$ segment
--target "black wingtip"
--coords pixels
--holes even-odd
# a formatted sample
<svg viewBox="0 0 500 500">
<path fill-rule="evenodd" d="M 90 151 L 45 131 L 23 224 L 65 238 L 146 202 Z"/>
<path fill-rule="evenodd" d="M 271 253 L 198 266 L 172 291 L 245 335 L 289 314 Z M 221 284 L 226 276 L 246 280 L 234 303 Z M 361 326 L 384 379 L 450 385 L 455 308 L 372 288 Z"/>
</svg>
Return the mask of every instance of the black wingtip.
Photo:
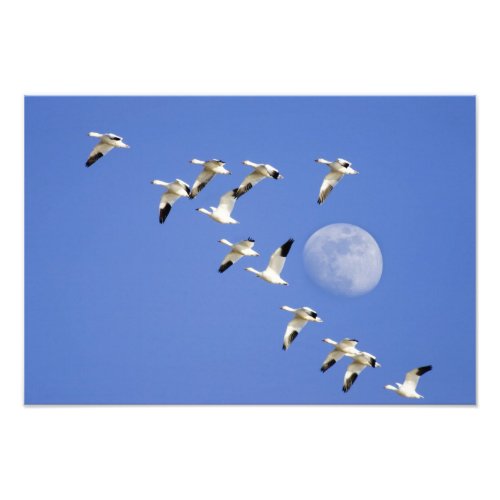
<svg viewBox="0 0 500 500">
<path fill-rule="evenodd" d="M 218 272 L 221 273 L 222 273 L 227 270 L 227 269 L 233 265 L 233 262 L 231 261 L 229 261 L 224 264 L 222 264 L 219 268 Z"/>
<path fill-rule="evenodd" d="M 88 158 L 88 159 L 86 162 L 86 167 L 90 167 L 92 165 L 99 159 L 104 155 L 101 153 L 96 153 L 96 154 Z"/>
<path fill-rule="evenodd" d="M 171 209 L 171 205 L 170 204 L 166 204 L 161 210 L 160 208 L 159 216 L 159 220 L 160 224 L 163 224 L 165 221 Z"/>
<path fill-rule="evenodd" d="M 350 388 L 351 388 L 358 376 L 356 373 L 353 373 L 349 379 L 348 378 L 342 388 L 343 392 L 348 392 Z"/>
<path fill-rule="evenodd" d="M 256 241 L 252 238 L 250 237 L 249 237 L 248 236 L 247 241 L 254 242 Z"/>
<path fill-rule="evenodd" d="M 283 257 L 287 257 L 288 254 L 295 239 L 291 238 L 289 240 L 281 246 L 281 256 Z"/>
<path fill-rule="evenodd" d="M 419 367 L 417 371 L 417 376 L 420 376 L 432 370 L 432 365 L 426 365 L 428 366 Z"/>
<path fill-rule="evenodd" d="M 324 363 L 321 367 L 321 371 L 324 373 L 336 363 L 336 360 L 334 359 L 328 362 L 329 363 Z"/>
<path fill-rule="evenodd" d="M 248 183 L 248 184 L 241 188 L 235 188 L 233 191 L 233 196 L 237 199 L 247 192 L 252 188 L 252 184 L 250 183 Z"/>
</svg>

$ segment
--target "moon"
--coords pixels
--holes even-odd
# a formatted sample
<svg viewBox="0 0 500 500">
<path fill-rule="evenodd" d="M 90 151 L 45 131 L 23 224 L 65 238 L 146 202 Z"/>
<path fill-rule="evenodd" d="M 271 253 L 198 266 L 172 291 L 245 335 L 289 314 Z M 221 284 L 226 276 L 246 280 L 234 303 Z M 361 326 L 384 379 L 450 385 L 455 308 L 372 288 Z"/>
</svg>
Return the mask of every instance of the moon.
<svg viewBox="0 0 500 500">
<path fill-rule="evenodd" d="M 305 266 L 308 276 L 319 286 L 335 294 L 351 297 L 363 295 L 374 289 L 381 279 L 383 268 L 383 260 L 381 251 L 376 241 L 370 233 L 358 226 L 344 223 L 338 223 L 325 226 L 317 231 L 309 238 L 304 247 L 303 256 Z"/>
</svg>

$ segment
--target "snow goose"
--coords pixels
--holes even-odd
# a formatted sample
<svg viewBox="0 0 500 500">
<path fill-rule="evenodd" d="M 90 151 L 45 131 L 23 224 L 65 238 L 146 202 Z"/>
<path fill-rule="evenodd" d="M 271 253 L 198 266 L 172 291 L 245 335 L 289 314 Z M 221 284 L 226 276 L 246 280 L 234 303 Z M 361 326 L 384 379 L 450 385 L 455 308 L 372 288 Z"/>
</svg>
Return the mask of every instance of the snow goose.
<svg viewBox="0 0 500 500">
<path fill-rule="evenodd" d="M 417 385 L 421 376 L 427 372 L 433 370 L 431 365 L 426 366 L 418 367 L 406 373 L 406 376 L 403 384 L 396 383 L 397 387 L 390 385 L 386 385 L 385 388 L 395 392 L 401 396 L 408 398 L 413 398 L 420 399 L 424 397 L 417 393 L 416 390 Z"/>
<path fill-rule="evenodd" d="M 235 194 L 237 189 L 233 189 L 223 195 L 220 199 L 218 207 L 211 207 L 212 213 L 204 208 L 199 208 L 195 210 L 205 214 L 211 218 L 215 221 L 224 224 L 236 224 L 239 222 L 231 217 L 231 213 L 234 207 L 236 201 Z"/>
<path fill-rule="evenodd" d="M 281 278 L 280 274 L 284 266 L 288 254 L 294 241 L 293 239 L 289 239 L 271 255 L 267 268 L 261 272 L 250 267 L 244 269 L 253 273 L 258 277 L 272 284 L 288 285 L 288 283 Z"/>
<path fill-rule="evenodd" d="M 368 366 L 375 368 L 377 368 L 381 366 L 376 360 L 374 356 L 366 352 L 360 352 L 359 354 L 351 355 L 347 354 L 354 359 L 348 366 L 346 373 L 345 373 L 343 386 L 342 388 L 343 392 L 348 392 L 360 373 Z"/>
<path fill-rule="evenodd" d="M 116 148 L 129 148 L 131 147 L 123 142 L 123 138 L 116 135 L 112 133 L 107 133 L 103 134 L 95 132 L 91 132 L 87 135 L 94 137 L 100 138 L 99 142 L 94 148 L 91 152 L 89 157 L 86 162 L 86 167 L 89 167 L 111 150 L 111 149 Z"/>
<path fill-rule="evenodd" d="M 168 189 L 163 194 L 160 201 L 159 210 L 159 220 L 160 224 L 164 223 L 174 203 L 181 197 L 188 197 L 190 192 L 189 185 L 180 179 L 176 179 L 175 181 L 169 183 L 159 180 L 154 180 L 150 182 L 153 184 L 162 186 Z"/>
<path fill-rule="evenodd" d="M 337 159 L 333 162 L 321 158 L 314 161 L 328 165 L 331 170 L 331 172 L 326 175 L 321 186 L 317 203 L 322 204 L 327 198 L 329 194 L 335 186 L 346 174 L 351 175 L 358 174 L 359 172 L 353 169 L 350 162 L 341 158 Z"/>
<path fill-rule="evenodd" d="M 244 256 L 259 256 L 259 253 L 258 253 L 252 249 L 255 243 L 255 240 L 251 238 L 246 239 L 234 244 L 225 239 L 219 240 L 219 242 L 230 247 L 231 247 L 231 251 L 226 255 L 221 264 L 219 268 L 219 272 L 222 273 L 239 260 Z"/>
<path fill-rule="evenodd" d="M 288 348 L 306 324 L 308 322 L 316 322 L 320 323 L 324 321 L 318 317 L 317 312 L 310 308 L 305 306 L 295 309 L 288 306 L 282 306 L 281 309 L 287 311 L 295 313 L 293 319 L 288 323 L 284 337 L 282 350 L 287 350 Z"/>
<path fill-rule="evenodd" d="M 352 356 L 360 354 L 361 351 L 355 348 L 359 340 L 347 338 L 337 342 L 329 338 L 327 338 L 322 341 L 336 347 L 331 351 L 325 359 L 321 367 L 321 371 L 324 373 L 337 362 L 345 356 L 345 355 Z"/>
<path fill-rule="evenodd" d="M 277 179 L 283 179 L 283 177 L 276 168 L 268 164 L 259 164 L 246 160 L 242 164 L 253 167 L 256 170 L 244 178 L 244 179 L 238 188 L 236 194 L 236 198 L 238 198 L 247 192 L 255 185 L 267 177 Z"/>
<path fill-rule="evenodd" d="M 194 164 L 201 165 L 204 167 L 196 179 L 191 189 L 190 198 L 192 199 L 196 197 L 212 179 L 216 174 L 229 175 L 232 173 L 224 168 L 225 162 L 219 159 L 215 159 L 204 161 L 196 159 L 192 159 L 190 162 Z"/>
</svg>

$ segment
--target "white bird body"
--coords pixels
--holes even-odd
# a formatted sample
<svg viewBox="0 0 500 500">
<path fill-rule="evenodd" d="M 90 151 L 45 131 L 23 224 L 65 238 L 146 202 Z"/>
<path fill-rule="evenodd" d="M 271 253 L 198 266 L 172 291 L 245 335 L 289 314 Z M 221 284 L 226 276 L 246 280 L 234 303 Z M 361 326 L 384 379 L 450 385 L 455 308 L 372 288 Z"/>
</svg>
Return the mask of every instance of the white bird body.
<svg viewBox="0 0 500 500">
<path fill-rule="evenodd" d="M 376 360 L 375 356 L 363 351 L 359 351 L 356 347 L 358 341 L 355 339 L 344 339 L 338 343 L 328 338 L 322 340 L 325 342 L 335 346 L 335 349 L 328 354 L 321 367 L 321 372 L 325 372 L 338 361 L 345 356 L 352 358 L 352 362 L 348 366 L 345 374 L 342 388 L 343 392 L 348 392 L 360 373 L 368 366 L 375 368 L 382 366 Z"/>
<path fill-rule="evenodd" d="M 326 372 L 328 369 L 345 356 L 353 356 L 357 355 L 362 352 L 355 348 L 358 342 L 356 339 L 352 339 L 346 338 L 338 342 L 328 338 L 322 340 L 322 341 L 336 347 L 327 355 L 321 367 L 321 372 Z"/>
<path fill-rule="evenodd" d="M 225 175 L 229 175 L 232 173 L 230 171 L 224 168 L 225 162 L 221 160 L 215 159 L 204 161 L 196 159 L 192 159 L 190 162 L 194 164 L 201 165 L 204 167 L 196 179 L 191 189 L 190 198 L 195 198 L 201 191 L 212 179 L 216 174 Z"/>
<path fill-rule="evenodd" d="M 219 272 L 222 273 L 231 266 L 243 257 L 246 256 L 259 256 L 259 253 L 252 249 L 255 243 L 253 239 L 249 238 L 247 240 L 243 240 L 235 244 L 233 244 L 225 239 L 219 240 L 219 242 L 228 246 L 231 247 L 231 251 L 226 255 L 219 268 Z"/>
<path fill-rule="evenodd" d="M 331 170 L 325 177 L 321 186 L 317 203 L 322 204 L 327 198 L 329 194 L 339 181 L 346 175 L 354 175 L 360 173 L 351 167 L 351 162 L 348 161 L 341 158 L 336 159 L 334 162 L 321 158 L 314 161 L 327 165 Z"/>
<path fill-rule="evenodd" d="M 195 209 L 198 211 L 208 216 L 217 222 L 224 224 L 235 224 L 240 223 L 230 216 L 233 210 L 236 199 L 235 197 L 236 189 L 233 189 L 223 195 L 220 199 L 218 207 L 210 207 L 211 212 L 205 208 L 201 208 Z"/>
<path fill-rule="evenodd" d="M 346 354 L 354 360 L 348 366 L 348 367 L 344 377 L 343 392 L 348 392 L 360 373 L 367 367 L 370 366 L 374 368 L 377 368 L 381 366 L 376 360 L 374 356 L 366 352 L 360 352 L 357 354 Z"/>
<path fill-rule="evenodd" d="M 287 311 L 295 313 L 293 319 L 288 323 L 284 337 L 283 344 L 283 350 L 287 350 L 291 344 L 303 328 L 308 322 L 316 322 L 320 323 L 324 321 L 318 317 L 317 312 L 310 308 L 305 306 L 300 308 L 295 309 L 288 306 L 282 306 L 281 309 Z"/>
<path fill-rule="evenodd" d="M 287 285 L 289 284 L 282 279 L 280 275 L 284 266 L 287 256 L 294 241 L 293 239 L 289 239 L 271 255 L 267 268 L 263 271 L 258 271 L 250 267 L 244 269 L 253 273 L 258 277 L 272 284 Z"/>
<path fill-rule="evenodd" d="M 432 365 L 426 365 L 428 366 L 419 367 L 412 370 L 406 373 L 405 379 L 403 384 L 396 383 L 397 387 L 390 385 L 386 385 L 385 388 L 393 391 L 403 397 L 410 398 L 421 399 L 424 397 L 417 393 L 416 390 L 417 385 L 421 376 L 431 370 L 432 370 Z"/>
<path fill-rule="evenodd" d="M 190 190 L 189 185 L 180 179 L 176 179 L 175 181 L 169 183 L 161 180 L 155 180 L 151 181 L 152 184 L 159 185 L 166 188 L 166 189 L 161 198 L 159 208 L 159 223 L 164 223 L 174 203 L 181 197 L 189 197 Z"/>
<path fill-rule="evenodd" d="M 131 147 L 123 142 L 123 138 L 112 133 L 103 134 L 95 132 L 89 132 L 88 136 L 100 138 L 99 142 L 90 153 L 89 157 L 86 162 L 86 167 L 89 167 L 95 163 L 99 159 L 109 152 L 112 148 L 129 148 Z"/>
<path fill-rule="evenodd" d="M 254 172 L 246 176 L 238 188 L 236 194 L 236 198 L 238 198 L 250 190 L 254 186 L 261 181 L 266 178 L 283 179 L 283 177 L 276 168 L 271 165 L 267 164 L 259 164 L 246 160 L 242 163 L 253 168 L 254 168 Z"/>
</svg>

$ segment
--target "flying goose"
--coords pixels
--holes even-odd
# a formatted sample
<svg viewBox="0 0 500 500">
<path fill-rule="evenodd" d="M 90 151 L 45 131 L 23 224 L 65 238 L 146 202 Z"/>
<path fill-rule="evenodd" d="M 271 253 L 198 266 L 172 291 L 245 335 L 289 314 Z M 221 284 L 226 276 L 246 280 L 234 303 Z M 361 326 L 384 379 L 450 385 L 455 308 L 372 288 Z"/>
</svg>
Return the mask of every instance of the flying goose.
<svg viewBox="0 0 500 500">
<path fill-rule="evenodd" d="M 193 159 L 189 161 L 194 164 L 201 165 L 204 167 L 196 179 L 191 189 L 190 198 L 192 199 L 196 197 L 212 179 L 216 174 L 229 175 L 232 173 L 224 168 L 225 162 L 219 159 L 215 159 L 204 161 L 196 159 Z"/>
<path fill-rule="evenodd" d="M 337 159 L 333 162 L 321 158 L 314 161 L 328 165 L 331 170 L 331 172 L 326 175 L 321 186 L 317 203 L 321 204 L 325 201 L 335 185 L 347 174 L 350 175 L 358 174 L 359 172 L 353 169 L 350 162 L 341 158 Z"/>
<path fill-rule="evenodd" d="M 416 387 L 418 383 L 421 376 L 427 372 L 433 370 L 431 365 L 426 366 L 418 367 L 406 373 L 406 376 L 403 384 L 396 383 L 397 387 L 390 385 L 386 385 L 385 388 L 395 392 L 401 396 L 408 398 L 413 398 L 420 399 L 424 397 L 416 392 Z"/>
<path fill-rule="evenodd" d="M 347 355 L 353 358 L 353 360 L 348 366 L 346 373 L 345 373 L 343 386 L 342 388 L 343 392 L 348 392 L 360 373 L 368 366 L 375 368 L 382 366 L 376 361 L 376 358 L 374 356 L 366 352 L 360 352 L 359 354 L 351 355 Z"/>
<path fill-rule="evenodd" d="M 101 138 L 99 142 L 94 148 L 91 152 L 89 157 L 86 162 L 86 167 L 89 167 L 102 157 L 112 149 L 116 147 L 117 148 L 129 148 L 131 147 L 123 142 L 123 138 L 116 135 L 112 133 L 101 134 L 96 132 L 89 132 L 88 135 L 92 137 L 96 137 Z"/>
<path fill-rule="evenodd" d="M 189 185 L 180 179 L 176 179 L 175 181 L 169 183 L 159 180 L 154 180 L 150 182 L 153 184 L 162 186 L 168 189 L 163 194 L 160 201 L 159 210 L 159 220 L 160 224 L 164 223 L 174 203 L 181 197 L 188 197 L 190 192 Z"/>
<path fill-rule="evenodd" d="M 267 177 L 277 179 L 283 179 L 283 177 L 276 168 L 268 164 L 259 164 L 246 160 L 242 164 L 253 167 L 256 170 L 244 178 L 244 179 L 238 188 L 235 197 L 238 198 L 247 192 L 255 185 Z"/>
<path fill-rule="evenodd" d="M 196 210 L 202 213 L 207 215 L 215 221 L 224 224 L 236 224 L 239 222 L 231 217 L 231 213 L 234 207 L 236 201 L 235 194 L 237 189 L 233 189 L 223 195 L 220 199 L 218 207 L 211 207 L 212 213 L 204 208 L 197 208 Z"/>
<path fill-rule="evenodd" d="M 258 277 L 272 284 L 288 285 L 288 283 L 281 278 L 280 274 L 284 266 L 288 254 L 294 241 L 293 239 L 289 239 L 271 255 L 267 268 L 261 272 L 250 267 L 244 269 L 253 273 Z"/>
<path fill-rule="evenodd" d="M 320 323 L 324 321 L 320 318 L 319 318 L 316 311 L 308 307 L 303 307 L 295 309 L 288 306 L 282 306 L 281 309 L 287 311 L 295 313 L 293 319 L 288 323 L 284 337 L 282 350 L 287 350 L 288 348 L 306 324 L 308 322 L 316 322 Z"/>
<path fill-rule="evenodd" d="M 231 251 L 226 255 L 221 264 L 219 268 L 219 272 L 222 273 L 239 260 L 244 256 L 259 256 L 259 253 L 258 253 L 252 249 L 255 243 L 255 240 L 251 238 L 246 239 L 234 244 L 225 239 L 219 240 L 219 242 L 228 246 L 231 247 Z"/>
<path fill-rule="evenodd" d="M 362 352 L 355 348 L 359 340 L 347 338 L 337 342 L 329 338 L 327 338 L 322 341 L 336 347 L 327 355 L 321 367 L 321 371 L 324 373 L 337 362 L 345 356 L 353 356 L 357 355 Z"/>
</svg>

